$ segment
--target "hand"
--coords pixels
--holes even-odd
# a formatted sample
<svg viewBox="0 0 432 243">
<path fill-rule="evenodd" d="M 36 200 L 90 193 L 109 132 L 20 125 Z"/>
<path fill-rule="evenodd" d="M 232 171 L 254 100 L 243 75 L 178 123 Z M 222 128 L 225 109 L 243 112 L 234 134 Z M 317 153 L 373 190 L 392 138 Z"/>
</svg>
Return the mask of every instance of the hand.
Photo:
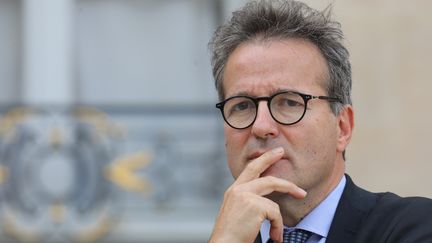
<svg viewBox="0 0 432 243">
<path fill-rule="evenodd" d="M 283 223 L 278 204 L 262 196 L 264 196 L 276 191 L 277 192 L 287 193 L 296 198 L 305 198 L 306 192 L 294 184 L 286 180 L 278 178 L 272 176 L 260 177 L 263 172 L 273 164 L 281 159 L 283 155 L 283 148 L 277 148 L 263 154 L 263 155 L 249 163 L 236 180 L 225 192 L 224 197 L 215 225 L 212 235 L 209 242 L 212 243 L 220 243 L 224 242 L 235 243 L 252 243 L 258 234 L 261 224 L 266 218 L 271 222 L 270 236 L 274 241 L 282 242 Z"/>
</svg>

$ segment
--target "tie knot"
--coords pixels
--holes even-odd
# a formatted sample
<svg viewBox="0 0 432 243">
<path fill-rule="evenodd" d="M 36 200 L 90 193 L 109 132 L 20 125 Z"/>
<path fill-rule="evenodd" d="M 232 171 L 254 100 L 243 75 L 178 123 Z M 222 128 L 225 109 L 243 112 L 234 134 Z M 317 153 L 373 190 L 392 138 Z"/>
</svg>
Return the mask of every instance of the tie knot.
<svg viewBox="0 0 432 243">
<path fill-rule="evenodd" d="M 283 243 L 302 243 L 306 242 L 311 235 L 311 232 L 304 230 L 300 229 L 296 229 L 292 231 L 287 230 L 289 229 L 284 229 L 283 236 Z"/>
</svg>

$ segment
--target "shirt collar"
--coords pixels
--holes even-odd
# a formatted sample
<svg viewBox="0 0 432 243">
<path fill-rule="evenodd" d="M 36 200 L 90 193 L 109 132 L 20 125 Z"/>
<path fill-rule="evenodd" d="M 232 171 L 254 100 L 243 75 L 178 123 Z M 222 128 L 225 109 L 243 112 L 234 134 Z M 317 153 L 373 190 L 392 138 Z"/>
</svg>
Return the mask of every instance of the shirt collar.
<svg viewBox="0 0 432 243">
<path fill-rule="evenodd" d="M 346 183 L 346 179 L 344 175 L 335 189 L 316 207 L 304 218 L 297 224 L 294 228 L 304 229 L 320 236 L 326 238 L 328 233 L 339 201 L 341 197 Z M 262 242 L 266 242 L 269 238 L 270 223 L 267 219 L 262 224 L 260 232 L 262 238 Z"/>
</svg>

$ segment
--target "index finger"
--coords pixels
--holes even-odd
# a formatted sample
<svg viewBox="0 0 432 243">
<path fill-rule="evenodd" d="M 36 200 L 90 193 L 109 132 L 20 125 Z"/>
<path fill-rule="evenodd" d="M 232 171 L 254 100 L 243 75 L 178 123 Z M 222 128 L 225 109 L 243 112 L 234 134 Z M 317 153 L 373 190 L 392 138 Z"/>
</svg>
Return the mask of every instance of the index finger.
<svg viewBox="0 0 432 243">
<path fill-rule="evenodd" d="M 273 164 L 282 158 L 283 154 L 284 154 L 284 150 L 282 147 L 278 147 L 266 152 L 259 157 L 249 163 L 242 172 L 234 183 L 235 184 L 241 184 L 252 180 L 257 178 L 268 168 Z"/>
</svg>

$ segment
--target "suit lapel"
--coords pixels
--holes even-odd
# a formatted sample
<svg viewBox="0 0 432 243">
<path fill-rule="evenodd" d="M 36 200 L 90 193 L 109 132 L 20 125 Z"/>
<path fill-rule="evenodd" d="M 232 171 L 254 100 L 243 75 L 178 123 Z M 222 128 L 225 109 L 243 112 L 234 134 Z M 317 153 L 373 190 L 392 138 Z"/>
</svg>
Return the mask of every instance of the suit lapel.
<svg viewBox="0 0 432 243">
<path fill-rule="evenodd" d="M 375 205 L 377 200 L 377 195 L 360 188 L 355 185 L 350 177 L 346 173 L 346 185 L 340 200 L 327 236 L 326 243 L 355 242 L 356 236 L 359 228 Z M 262 243 L 261 236 L 259 233 L 254 243 Z"/>
<path fill-rule="evenodd" d="M 377 196 L 356 186 L 348 175 L 346 175 L 346 185 L 336 211 L 328 234 L 326 242 L 330 243 L 345 242 L 355 242 L 355 238 L 358 230 L 368 214 L 375 204 L 377 200 Z"/>
<path fill-rule="evenodd" d="M 255 243 L 262 243 L 261 235 L 259 232 L 258 235 L 254 242 Z"/>
<path fill-rule="evenodd" d="M 263 243 L 262 240 L 260 232 L 254 242 L 255 243 Z M 265 243 L 272 243 L 274 242 L 270 239 Z"/>
</svg>

